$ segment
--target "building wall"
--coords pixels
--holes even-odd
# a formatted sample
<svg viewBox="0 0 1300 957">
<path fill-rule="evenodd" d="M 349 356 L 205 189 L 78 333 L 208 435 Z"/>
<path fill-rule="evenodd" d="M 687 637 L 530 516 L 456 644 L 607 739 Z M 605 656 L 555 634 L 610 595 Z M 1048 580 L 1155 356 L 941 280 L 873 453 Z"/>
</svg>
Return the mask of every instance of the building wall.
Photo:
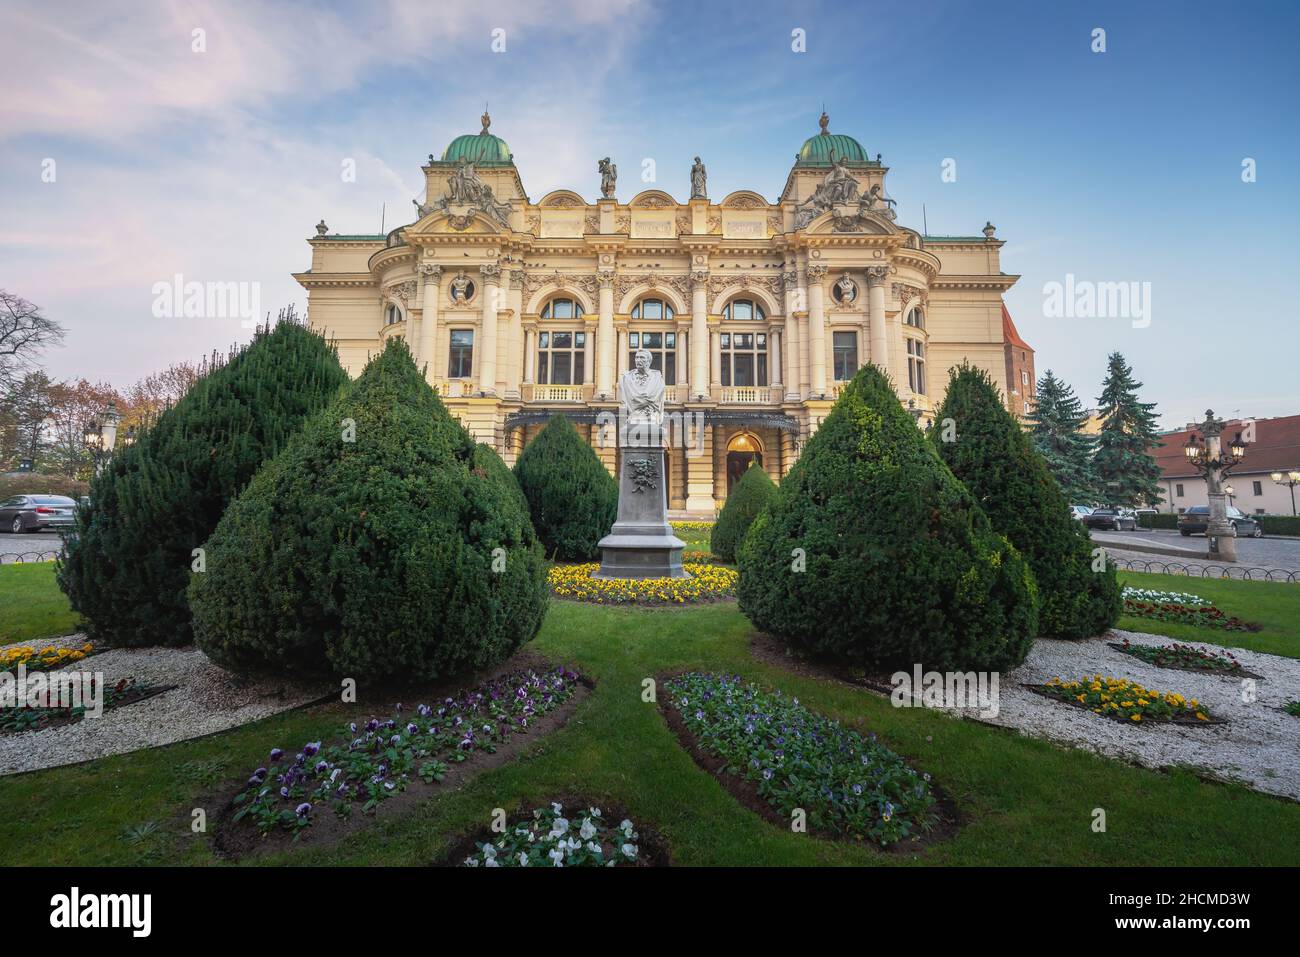
<svg viewBox="0 0 1300 957">
<path fill-rule="evenodd" d="M 1293 515 L 1290 488 L 1273 483 L 1268 472 L 1260 473 L 1243 472 L 1230 475 L 1226 483 L 1234 488 L 1231 504 L 1247 514 Z M 1157 506 L 1161 512 L 1179 513 L 1193 506 L 1205 506 L 1209 504 L 1206 484 L 1203 478 L 1175 478 L 1162 479 L 1161 484 L 1165 500 Z M 1300 487 L 1295 500 L 1300 504 Z M 1256 493 L 1255 483 L 1259 483 L 1259 493 Z M 1181 485 L 1182 494 L 1178 494 Z"/>
</svg>

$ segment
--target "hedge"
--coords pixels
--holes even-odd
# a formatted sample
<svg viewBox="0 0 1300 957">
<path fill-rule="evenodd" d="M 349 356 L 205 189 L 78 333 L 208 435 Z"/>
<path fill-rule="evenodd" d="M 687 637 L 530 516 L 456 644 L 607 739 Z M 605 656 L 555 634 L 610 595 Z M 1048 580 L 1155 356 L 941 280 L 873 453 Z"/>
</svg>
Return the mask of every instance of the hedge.
<svg viewBox="0 0 1300 957">
<path fill-rule="evenodd" d="M 930 433 L 934 448 L 983 508 L 995 530 L 1006 537 L 1029 563 L 1038 585 L 1040 636 L 1076 640 L 1098 635 L 1113 625 L 1122 613 L 1122 598 L 1114 564 L 1094 558 L 1089 532 L 1070 514 L 1065 493 L 1024 429 L 1003 404 L 1002 397 L 988 373 L 964 363 L 952 370 L 944 401 L 934 416 L 936 422 L 952 422 L 952 430 L 937 428 Z"/>
<path fill-rule="evenodd" d="M 504 659 L 537 634 L 548 603 L 544 558 L 516 483 L 495 452 L 476 443 L 452 417 L 418 371 L 404 342 L 393 338 L 342 397 L 312 419 L 282 453 L 265 467 L 229 508 L 206 545 L 207 571 L 194 575 L 189 589 L 197 645 L 220 665 L 242 672 L 329 674 L 365 680 L 424 680 L 485 667 Z"/>
<path fill-rule="evenodd" d="M 286 312 L 272 329 L 260 329 L 251 341 L 198 380 L 177 404 L 166 411 L 133 444 L 116 452 L 90 486 L 90 508 L 81 509 L 58 569 L 58 580 L 92 639 L 112 645 L 188 645 L 193 638 L 186 589 L 196 551 L 210 535 L 230 502 L 265 461 L 280 451 L 308 417 L 336 397 L 348 380 L 332 346 Z"/>
<path fill-rule="evenodd" d="M 610 532 L 617 516 L 618 486 L 587 441 L 581 437 L 565 417 L 556 415 L 523 450 L 514 466 L 514 474 L 527 501 L 534 528 L 548 555 L 558 561 L 588 561 L 600 558 L 599 541 Z"/>
<path fill-rule="evenodd" d="M 776 486 L 761 466 L 754 461 L 729 493 L 711 533 L 710 549 L 714 557 L 726 562 L 734 562 L 739 545 L 755 519 L 776 492 Z"/>
<path fill-rule="evenodd" d="M 798 648 L 861 667 L 951 670 L 1000 670 L 1023 662 L 1038 627 L 1036 587 L 1027 565 L 1011 544 L 993 531 L 986 515 L 924 437 L 879 368 L 869 363 L 854 377 L 744 539 L 739 552 L 738 605 L 754 625 Z"/>
</svg>

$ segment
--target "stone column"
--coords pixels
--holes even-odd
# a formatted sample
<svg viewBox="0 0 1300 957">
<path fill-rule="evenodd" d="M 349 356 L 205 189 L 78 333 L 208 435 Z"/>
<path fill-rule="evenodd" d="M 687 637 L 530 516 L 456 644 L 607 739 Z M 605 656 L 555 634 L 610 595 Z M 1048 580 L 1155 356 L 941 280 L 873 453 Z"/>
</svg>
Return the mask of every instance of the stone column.
<svg viewBox="0 0 1300 957">
<path fill-rule="evenodd" d="M 809 326 L 811 378 L 810 390 L 813 395 L 820 397 L 827 394 L 826 333 L 824 305 L 824 291 L 823 280 L 827 272 L 827 266 L 819 264 L 810 264 L 806 270 L 808 280 Z"/>
<path fill-rule="evenodd" d="M 711 344 L 712 366 L 712 386 L 721 387 L 721 378 L 722 358 L 720 340 L 720 331 L 716 326 L 709 331 L 709 336 Z"/>
<path fill-rule="evenodd" d="M 884 372 L 889 373 L 891 364 L 888 355 L 888 338 L 885 317 L 885 282 L 888 276 L 888 266 L 869 266 L 866 270 L 866 278 L 868 286 L 868 312 L 870 335 L 870 360 Z"/>
<path fill-rule="evenodd" d="M 614 271 L 604 270 L 598 273 L 599 290 L 598 295 L 598 322 L 596 339 L 597 367 L 595 394 L 597 398 L 613 399 L 615 391 L 616 347 L 613 319 L 614 309 Z"/>
<path fill-rule="evenodd" d="M 500 265 L 493 263 L 480 266 L 480 275 L 483 287 L 482 292 L 482 323 L 480 351 L 479 390 L 485 394 L 496 395 L 497 315 L 500 291 L 499 286 Z"/>
<path fill-rule="evenodd" d="M 713 497 L 715 502 L 720 506 L 726 500 L 726 444 L 725 427 L 716 424 L 713 428 L 713 462 L 714 468 Z"/>
<path fill-rule="evenodd" d="M 523 358 L 521 354 L 523 349 L 522 316 L 524 271 L 520 269 L 510 269 L 509 276 L 508 308 L 512 311 L 507 332 L 505 381 L 507 398 L 516 398 L 520 397 L 520 385 Z"/>
<path fill-rule="evenodd" d="M 629 332 L 625 324 L 617 330 L 617 375 L 620 379 L 622 374 L 628 370 Z"/>
<path fill-rule="evenodd" d="M 442 269 L 439 265 L 431 263 L 420 263 L 419 272 L 422 278 L 422 318 L 420 323 L 417 349 L 418 363 L 422 367 L 427 380 L 431 383 L 437 378 L 436 349 L 436 342 L 439 300 Z"/>
<path fill-rule="evenodd" d="M 708 272 L 704 270 L 695 270 L 690 275 L 692 287 L 692 315 L 690 335 L 690 400 L 709 396 L 710 368 L 708 348 L 709 338 L 707 323 L 707 305 Z"/>
<path fill-rule="evenodd" d="M 585 337 L 583 354 L 584 358 L 584 367 L 582 385 L 593 384 L 595 372 L 593 360 L 593 345 L 594 331 L 589 323 L 584 321 L 581 326 Z"/>
<path fill-rule="evenodd" d="M 781 336 L 780 331 L 769 327 L 768 340 L 769 384 L 774 387 L 782 385 Z"/>
<path fill-rule="evenodd" d="M 525 330 L 525 344 L 524 355 L 523 384 L 533 384 L 536 361 L 535 349 L 536 337 L 536 330 L 531 326 Z"/>
</svg>

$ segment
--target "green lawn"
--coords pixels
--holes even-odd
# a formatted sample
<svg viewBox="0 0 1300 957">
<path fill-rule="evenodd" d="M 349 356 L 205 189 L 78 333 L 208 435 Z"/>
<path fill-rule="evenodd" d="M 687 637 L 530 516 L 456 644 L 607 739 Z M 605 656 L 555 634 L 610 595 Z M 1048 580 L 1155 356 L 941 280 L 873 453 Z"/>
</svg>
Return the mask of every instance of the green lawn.
<svg viewBox="0 0 1300 957">
<path fill-rule="evenodd" d="M 921 710 L 894 710 L 886 700 L 846 686 L 788 675 L 755 662 L 748 653 L 749 625 L 732 603 L 662 610 L 610 608 L 555 602 L 533 649 L 594 677 L 597 686 L 564 728 L 538 742 L 538 752 L 480 776 L 459 790 L 439 793 L 408 813 L 374 824 L 331 848 L 300 847 L 267 863 L 422 864 L 435 860 L 457 834 L 486 827 L 493 808 L 533 807 L 557 795 L 577 793 L 625 806 L 638 821 L 658 828 L 680 864 L 1076 864 L 1120 867 L 1160 864 L 1300 864 L 1300 806 L 1231 786 L 1207 783 L 1184 771 L 1154 772 Z M 681 749 L 654 706 L 641 701 L 642 679 L 678 667 L 732 671 L 798 695 L 803 704 L 873 732 L 924 770 L 957 801 L 967 822 L 954 837 L 917 855 L 903 856 L 811 838 L 771 825 L 737 803 Z M 213 863 L 206 841 L 190 832 L 191 810 L 202 806 L 213 820 L 230 789 L 213 787 L 223 780 L 241 782 L 273 746 L 295 747 L 315 737 L 337 737 L 343 721 L 366 714 L 363 707 L 336 705 L 278 716 L 238 730 L 160 749 L 0 780 L 0 805 L 6 809 L 5 841 L 0 844 L 0 864 Z M 1106 809 L 1107 831 L 1092 832 L 1093 809 Z"/>
<path fill-rule="evenodd" d="M 680 527 L 680 523 L 674 523 L 674 534 L 684 542 L 689 550 L 708 550 L 710 546 L 712 527 L 702 529 L 696 528 L 686 528 Z"/>
<path fill-rule="evenodd" d="M 1291 583 L 1243 581 L 1120 571 L 1120 581 L 1136 588 L 1147 588 L 1195 594 L 1208 599 L 1226 613 L 1263 626 L 1260 632 L 1241 632 L 1206 629 L 1183 624 L 1126 616 L 1117 624 L 1120 628 L 1169 636 L 1180 641 L 1206 642 L 1293 657 L 1300 657 L 1300 584 Z"/>
<path fill-rule="evenodd" d="M 53 562 L 7 564 L 0 566 L 0 645 L 31 641 L 73 633 L 76 629 L 77 616 L 55 582 Z"/>
</svg>

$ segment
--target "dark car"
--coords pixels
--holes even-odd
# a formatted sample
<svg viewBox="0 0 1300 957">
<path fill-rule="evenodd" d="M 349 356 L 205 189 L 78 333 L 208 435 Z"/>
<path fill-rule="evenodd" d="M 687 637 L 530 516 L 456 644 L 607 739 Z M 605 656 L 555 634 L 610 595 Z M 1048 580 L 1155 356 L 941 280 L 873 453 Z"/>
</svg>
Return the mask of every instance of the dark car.
<svg viewBox="0 0 1300 957">
<path fill-rule="evenodd" d="M 1081 521 L 1088 529 L 1104 529 L 1120 531 L 1126 530 L 1136 530 L 1138 525 L 1137 519 L 1132 510 L 1107 507 L 1095 509 L 1087 515 L 1082 517 Z"/>
<path fill-rule="evenodd" d="M 17 495 L 0 502 L 0 531 L 18 533 L 71 527 L 75 522 L 76 503 L 71 497 L 54 495 Z"/>
<path fill-rule="evenodd" d="M 1206 532 L 1209 519 L 1209 506 L 1194 506 L 1179 515 L 1178 528 L 1181 535 L 1186 537 L 1192 534 L 1202 534 Z M 1229 506 L 1226 510 L 1227 521 L 1231 524 L 1233 537 L 1262 537 L 1262 528 L 1258 522 L 1235 507 Z"/>
</svg>

